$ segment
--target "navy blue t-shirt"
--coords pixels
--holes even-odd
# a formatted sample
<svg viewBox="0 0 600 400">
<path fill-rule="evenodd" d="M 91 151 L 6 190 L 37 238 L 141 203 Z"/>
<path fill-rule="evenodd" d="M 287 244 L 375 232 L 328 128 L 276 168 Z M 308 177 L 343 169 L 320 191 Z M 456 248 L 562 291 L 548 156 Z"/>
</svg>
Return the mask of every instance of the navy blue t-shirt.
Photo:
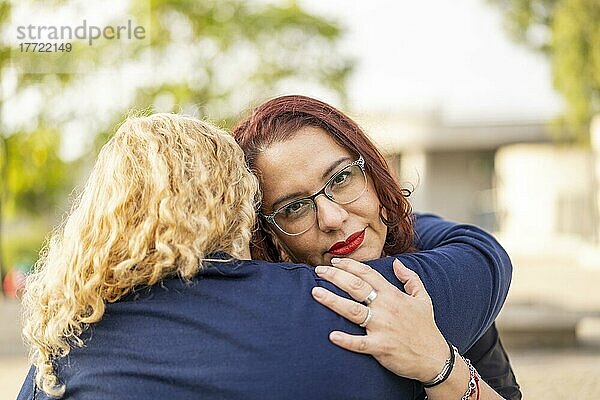
<svg viewBox="0 0 600 400">
<path fill-rule="evenodd" d="M 309 292 L 317 284 L 342 295 L 340 290 L 317 277 L 310 266 L 282 263 L 272 264 L 260 261 L 235 261 L 230 262 L 206 263 L 204 271 L 189 283 L 172 278 L 159 285 L 142 289 L 116 303 L 107 305 L 103 319 L 84 332 L 85 347 L 73 349 L 68 357 L 57 362 L 56 370 L 60 380 L 66 384 L 66 398 L 79 399 L 197 399 L 304 399 L 309 398 L 388 399 L 413 399 L 422 394 L 422 386 L 416 382 L 396 376 L 379 365 L 374 358 L 341 349 L 329 342 L 328 335 L 333 329 L 361 335 L 364 330 L 315 302 Z M 494 320 L 505 298 L 510 280 L 510 262 L 501 248 L 492 238 L 476 228 L 448 223 L 431 216 L 422 216 L 417 220 L 423 252 L 398 256 L 400 260 L 420 274 L 433 300 L 437 323 L 443 334 L 463 351 L 469 348 Z M 391 282 L 401 286 L 393 274 L 391 257 L 369 262 Z M 27 377 L 18 399 L 32 399 L 34 393 L 33 368 Z M 38 389 L 35 399 L 48 399 Z"/>
</svg>

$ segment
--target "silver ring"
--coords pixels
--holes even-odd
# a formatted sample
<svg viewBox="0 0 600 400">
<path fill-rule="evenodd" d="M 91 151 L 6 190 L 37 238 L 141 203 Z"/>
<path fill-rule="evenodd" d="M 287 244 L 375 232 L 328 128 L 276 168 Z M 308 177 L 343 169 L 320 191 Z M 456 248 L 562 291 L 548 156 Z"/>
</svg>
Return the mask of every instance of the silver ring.
<svg viewBox="0 0 600 400">
<path fill-rule="evenodd" d="M 371 308 L 369 307 L 367 307 L 367 315 L 363 322 L 358 325 L 364 329 L 372 318 L 373 314 Z"/>
<path fill-rule="evenodd" d="M 373 288 L 363 302 L 367 306 L 371 304 L 371 302 L 377 298 L 378 294 L 378 292 L 374 289 Z"/>
</svg>

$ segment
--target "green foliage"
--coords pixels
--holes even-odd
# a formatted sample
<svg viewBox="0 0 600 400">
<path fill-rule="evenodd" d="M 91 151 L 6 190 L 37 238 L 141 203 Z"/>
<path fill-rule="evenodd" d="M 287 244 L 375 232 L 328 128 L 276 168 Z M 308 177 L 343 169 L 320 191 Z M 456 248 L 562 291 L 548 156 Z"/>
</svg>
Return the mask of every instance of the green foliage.
<svg viewBox="0 0 600 400">
<path fill-rule="evenodd" d="M 153 67 L 153 78 L 150 82 L 138 85 L 129 107 L 145 110 L 184 112 L 207 118 L 225 128 L 231 127 L 244 111 L 255 102 L 279 94 L 281 83 L 294 82 L 298 88 L 319 87 L 337 96 L 342 103 L 346 101 L 345 94 L 346 81 L 352 70 L 353 62 L 341 54 L 337 47 L 343 31 L 333 22 L 306 12 L 293 1 L 276 5 L 238 0 L 206 0 L 201 2 L 189 0 L 158 0 L 151 2 L 149 20 L 150 46 L 133 49 L 127 62 L 134 64 L 148 64 L 148 59 Z M 102 145 L 122 119 L 122 111 L 96 136 L 95 149 Z M 143 19 L 145 1 L 132 1 L 132 14 L 139 13 Z"/>
<path fill-rule="evenodd" d="M 133 103 L 137 107 L 152 106 L 155 99 L 168 99 L 172 110 L 193 107 L 198 113 L 229 125 L 250 102 L 275 94 L 280 83 L 291 80 L 307 85 L 312 84 L 328 89 L 343 98 L 346 80 L 351 70 L 352 63 L 337 51 L 336 46 L 342 32 L 335 24 L 320 17 L 309 14 L 292 1 L 281 5 L 268 5 L 238 0 L 211 0 L 201 1 L 161 0 L 151 2 L 151 57 L 157 68 L 156 81 L 142 88 Z M 166 69 L 178 63 L 185 63 L 189 73 L 160 75 L 161 65 Z M 184 51 L 186 55 L 184 59 L 175 58 L 178 51 Z"/>
<path fill-rule="evenodd" d="M 488 0 L 499 6 L 504 11 L 507 28 L 513 38 L 545 53 L 551 61 L 554 87 L 561 93 L 566 101 L 566 108 L 563 121 L 571 130 L 574 139 L 582 143 L 589 143 L 589 126 L 592 116 L 600 111 L 600 1 L 596 0 Z"/>
<path fill-rule="evenodd" d="M 337 51 L 337 43 L 343 31 L 332 22 L 306 12 L 292 1 L 277 5 L 237 0 L 154 0 L 130 0 L 130 17 L 146 25 L 150 40 L 128 43 L 124 53 L 121 44 L 104 40 L 89 46 L 74 45 L 75 51 L 60 58 L 62 73 L 31 73 L 43 69 L 45 63 L 59 62 L 45 54 L 32 57 L 0 47 L 0 72 L 12 70 L 17 78 L 16 93 L 0 95 L 0 105 L 31 90 L 44 99 L 31 124 L 14 132 L 3 129 L 8 153 L 6 199 L 9 212 L 19 214 L 43 214 L 53 209 L 73 184 L 73 165 L 63 162 L 59 156 L 61 132 L 66 123 L 77 120 L 89 122 L 88 143 L 102 144 L 131 107 L 161 111 L 183 111 L 206 117 L 228 127 L 251 102 L 276 94 L 280 83 L 291 81 L 324 88 L 344 99 L 344 88 L 352 64 Z M 93 94 L 85 92 L 85 87 L 100 80 L 110 87 L 113 77 L 118 77 L 123 68 L 128 68 L 133 79 L 113 89 L 116 97 L 128 91 L 132 93 L 131 101 L 123 107 L 98 114 L 85 112 L 79 101 L 82 94 L 93 103 Z M 18 7 L 15 2 L 2 2 L 0 28 L 8 21 L 11 7 Z M 56 7 L 70 6 L 71 1 L 58 1 Z M 97 74 L 98 71 L 109 71 L 107 75 Z M 74 70 L 86 73 L 67 73 Z M 72 99 L 66 96 L 72 91 Z"/>
<path fill-rule="evenodd" d="M 11 226 L 11 234 L 6 236 L 3 243 L 4 256 L 3 271 L 5 275 L 11 268 L 19 266 L 30 269 L 37 259 L 45 239 L 48 229 L 48 221 L 34 219 L 25 225 L 17 227 Z"/>
<path fill-rule="evenodd" d="M 5 201 L 5 215 L 10 216 L 23 213 L 41 216 L 50 213 L 60 204 L 64 201 L 64 196 L 71 187 L 73 183 L 71 179 L 73 171 L 69 171 L 71 166 L 59 157 L 60 132 L 39 125 L 35 131 L 14 133 L 5 140 L 7 157 L 5 184 L 6 190 L 10 195 Z"/>
</svg>

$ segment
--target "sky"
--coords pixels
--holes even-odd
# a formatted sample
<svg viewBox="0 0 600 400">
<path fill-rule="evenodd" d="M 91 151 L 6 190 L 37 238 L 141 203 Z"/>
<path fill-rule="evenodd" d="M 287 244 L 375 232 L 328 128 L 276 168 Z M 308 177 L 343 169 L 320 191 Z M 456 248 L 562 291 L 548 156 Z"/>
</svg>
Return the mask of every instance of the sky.
<svg viewBox="0 0 600 400">
<path fill-rule="evenodd" d="M 532 121 L 547 120 L 559 114 L 563 105 L 561 98 L 553 89 L 549 62 L 541 55 L 511 41 L 502 26 L 502 16 L 499 9 L 485 0 L 355 1 L 300 0 L 300 4 L 309 10 L 333 18 L 348 30 L 342 47 L 359 62 L 349 84 L 349 98 L 352 109 L 377 112 L 412 111 L 420 112 L 439 111 L 448 121 L 493 120 L 525 120 Z"/>
</svg>

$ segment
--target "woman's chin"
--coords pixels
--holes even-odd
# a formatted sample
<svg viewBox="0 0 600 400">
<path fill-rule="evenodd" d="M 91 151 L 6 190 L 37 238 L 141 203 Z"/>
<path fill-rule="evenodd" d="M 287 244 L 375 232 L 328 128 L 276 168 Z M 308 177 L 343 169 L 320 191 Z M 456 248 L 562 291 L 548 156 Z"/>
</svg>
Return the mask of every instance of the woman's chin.
<svg viewBox="0 0 600 400">
<path fill-rule="evenodd" d="M 342 256 L 333 256 L 331 257 L 344 258 L 349 258 L 361 262 L 368 261 L 380 258 L 381 253 L 374 249 L 370 248 L 360 247 L 355 251 L 346 255 Z"/>
<path fill-rule="evenodd" d="M 348 258 L 352 259 L 356 261 L 363 262 L 378 259 L 382 257 L 382 249 L 378 248 L 364 246 L 364 244 L 353 252 L 346 254 L 342 255 L 338 255 L 327 252 L 325 253 L 320 261 L 315 260 L 311 260 L 309 264 L 314 265 L 330 265 L 331 258 Z"/>
</svg>

